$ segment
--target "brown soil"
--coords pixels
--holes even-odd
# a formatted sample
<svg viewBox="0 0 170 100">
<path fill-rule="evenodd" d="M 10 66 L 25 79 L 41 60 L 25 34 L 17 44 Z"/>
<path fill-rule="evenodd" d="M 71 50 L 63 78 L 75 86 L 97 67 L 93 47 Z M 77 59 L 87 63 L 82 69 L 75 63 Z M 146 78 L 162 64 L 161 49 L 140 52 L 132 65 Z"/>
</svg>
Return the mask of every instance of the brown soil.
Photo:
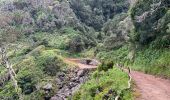
<svg viewBox="0 0 170 100">
<path fill-rule="evenodd" d="M 139 97 L 135 100 L 170 100 L 170 80 L 169 80 L 158 78 L 152 75 L 148 75 L 140 72 L 134 71 L 132 71 L 131 74 L 132 77 L 135 82 L 135 83 L 137 87 L 137 91 L 141 94 L 140 97 Z"/>
<path fill-rule="evenodd" d="M 160 78 L 155 77 L 155 76 L 142 73 L 143 72 L 132 71 L 131 74 L 132 77 L 135 82 L 136 86 L 135 91 L 136 89 L 137 94 L 141 93 L 140 94 L 138 98 L 135 99 L 138 100 L 170 100 L 170 80 L 168 80 Z M 70 63 L 71 63 L 78 66 L 81 69 L 93 69 L 97 68 L 97 66 L 82 64 L 80 59 L 76 59 L 69 58 L 65 59 L 65 62 Z"/>
<path fill-rule="evenodd" d="M 90 65 L 82 64 L 80 59 L 71 58 L 67 58 L 66 57 L 65 62 L 71 64 L 69 63 L 76 65 L 81 69 L 96 69 L 98 67 L 94 65 Z"/>
</svg>

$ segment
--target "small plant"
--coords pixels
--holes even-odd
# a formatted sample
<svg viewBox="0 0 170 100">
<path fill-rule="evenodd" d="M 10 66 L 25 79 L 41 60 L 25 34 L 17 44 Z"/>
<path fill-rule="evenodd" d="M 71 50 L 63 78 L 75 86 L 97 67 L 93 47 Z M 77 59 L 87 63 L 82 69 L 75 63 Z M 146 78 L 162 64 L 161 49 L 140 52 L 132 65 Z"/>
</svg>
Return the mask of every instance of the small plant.
<svg viewBox="0 0 170 100">
<path fill-rule="evenodd" d="M 106 71 L 112 68 L 113 68 L 114 64 L 114 62 L 110 60 L 106 60 L 108 61 L 101 62 L 103 63 L 99 65 L 98 70 L 101 71 L 103 70 Z"/>
</svg>

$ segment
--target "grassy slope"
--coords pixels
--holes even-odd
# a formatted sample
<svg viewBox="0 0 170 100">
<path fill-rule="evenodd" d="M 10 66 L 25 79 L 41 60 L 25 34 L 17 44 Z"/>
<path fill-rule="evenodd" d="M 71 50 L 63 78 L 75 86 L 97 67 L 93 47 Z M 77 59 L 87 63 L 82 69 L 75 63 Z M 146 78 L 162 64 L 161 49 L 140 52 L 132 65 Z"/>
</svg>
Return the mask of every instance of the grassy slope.
<svg viewBox="0 0 170 100">
<path fill-rule="evenodd" d="M 41 45 L 33 49 L 32 47 L 32 51 L 27 52 L 27 49 L 29 48 L 25 48 L 25 47 L 18 51 L 16 55 L 12 55 L 10 56 L 10 60 L 11 60 L 15 69 L 18 70 L 17 75 L 17 80 L 20 87 L 21 88 L 24 95 L 23 95 L 25 100 L 30 100 L 31 97 L 34 100 L 37 98 L 41 100 L 45 92 L 41 89 L 35 89 L 36 86 L 43 87 L 45 84 L 50 83 L 52 83 L 54 87 L 55 85 L 55 75 L 58 71 L 63 70 L 65 69 L 67 65 L 63 63 L 62 59 L 63 58 L 58 55 L 61 53 L 60 50 L 56 49 L 51 49 L 49 50 L 42 45 Z M 15 92 L 14 91 L 11 81 L 7 82 L 5 82 L 5 86 L 4 87 L 0 87 L 0 98 L 5 99 L 17 99 L 17 96 Z M 3 70 L 0 74 L 0 75 L 4 75 Z"/>
<path fill-rule="evenodd" d="M 82 85 L 80 90 L 74 95 L 73 100 L 85 100 L 83 99 L 90 100 L 102 100 L 103 97 L 107 94 L 109 90 L 113 90 L 114 92 L 114 94 L 110 94 L 109 97 L 111 99 L 115 98 L 116 95 L 120 93 L 120 91 L 126 88 L 128 84 L 127 83 L 128 79 L 128 75 L 123 72 L 117 68 L 113 68 L 105 72 L 103 71 L 95 71 L 92 75 L 89 81 Z M 122 94 L 122 100 L 132 100 L 132 96 L 130 91 L 127 91 Z"/>
<path fill-rule="evenodd" d="M 135 61 L 134 62 L 131 66 L 133 69 L 142 71 L 146 73 L 152 74 L 164 77 L 165 78 L 170 78 L 170 53 L 169 49 L 156 50 L 152 49 L 144 49 L 146 50 L 139 51 L 137 52 Z"/>
</svg>

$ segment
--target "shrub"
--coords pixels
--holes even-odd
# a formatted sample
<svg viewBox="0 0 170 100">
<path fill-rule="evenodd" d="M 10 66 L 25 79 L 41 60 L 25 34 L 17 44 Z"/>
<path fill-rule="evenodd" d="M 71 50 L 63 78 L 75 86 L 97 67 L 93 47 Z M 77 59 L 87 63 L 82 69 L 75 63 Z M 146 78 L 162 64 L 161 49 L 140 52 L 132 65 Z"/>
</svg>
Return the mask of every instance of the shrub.
<svg viewBox="0 0 170 100">
<path fill-rule="evenodd" d="M 72 52 L 81 52 L 84 48 L 84 42 L 83 42 L 81 37 L 79 36 L 74 37 L 71 41 L 70 39 L 69 46 L 69 51 Z"/>
<path fill-rule="evenodd" d="M 9 82 L 2 88 L 0 88 L 0 99 L 3 100 L 15 100 L 19 99 L 19 97 L 17 93 L 16 93 L 14 88 L 13 87 L 13 83 L 11 81 Z"/>
<path fill-rule="evenodd" d="M 74 94 L 73 99 L 74 100 L 103 100 L 104 95 L 108 93 L 109 90 L 113 90 L 113 94 L 109 95 L 109 96 L 108 100 L 111 100 L 115 98 L 116 94 L 120 93 L 119 92 L 127 87 L 128 75 L 122 72 L 118 69 L 114 67 L 113 68 L 108 70 L 109 71 L 103 72 L 105 71 L 95 71 L 91 77 L 86 83 L 82 85 L 80 89 Z M 130 94 L 131 91 L 129 91 L 123 94 L 122 98 L 127 98 L 124 100 L 132 100 L 132 97 Z M 130 95 L 129 97 L 123 97 L 126 95 Z"/>
<path fill-rule="evenodd" d="M 101 62 L 103 63 L 99 65 L 98 70 L 101 71 L 103 70 L 106 71 L 112 68 L 113 68 L 114 64 L 112 60 L 107 60 L 103 62 Z"/>
<path fill-rule="evenodd" d="M 37 47 L 30 52 L 29 52 L 32 48 L 25 50 L 30 53 L 27 54 L 27 56 L 32 56 L 39 55 L 44 49 L 45 51 L 45 46 L 43 45 L 41 45 Z"/>
<path fill-rule="evenodd" d="M 160 49 L 161 48 L 169 48 L 170 42 L 170 35 L 166 35 L 162 37 L 159 37 L 154 41 L 151 43 L 152 48 Z"/>
<path fill-rule="evenodd" d="M 48 50 L 41 52 L 41 53 L 39 57 L 37 57 L 37 61 L 35 62 L 37 62 L 39 67 L 43 70 L 44 73 L 51 76 L 54 76 L 58 73 L 56 72 L 62 71 L 60 70 L 66 66 L 65 63 L 63 63 L 62 59 L 58 56 L 54 53 L 56 52 L 49 51 Z"/>
<path fill-rule="evenodd" d="M 97 54 L 97 58 L 101 60 L 102 61 L 107 62 L 108 59 L 108 62 L 113 62 L 113 64 L 115 64 L 119 63 L 124 64 L 128 62 L 129 61 L 128 57 L 127 57 L 129 52 L 129 48 L 128 45 L 125 45 L 120 48 L 116 49 L 115 49 L 111 51 L 107 51 L 105 50 L 101 51 Z"/>
<path fill-rule="evenodd" d="M 17 77 L 18 83 L 24 94 L 30 94 L 36 90 L 37 89 L 36 86 L 40 80 L 43 75 L 42 71 L 38 68 L 36 64 L 35 59 L 34 57 L 29 57 L 25 59 L 16 65 L 14 66 L 17 66 L 19 68 L 19 72 L 17 73 Z"/>
<path fill-rule="evenodd" d="M 61 70 L 61 67 L 65 66 L 63 65 L 61 60 L 59 58 L 55 57 L 48 57 L 43 64 L 44 68 L 43 70 L 46 74 L 51 76 L 55 76 L 57 73 L 58 72 Z"/>
</svg>

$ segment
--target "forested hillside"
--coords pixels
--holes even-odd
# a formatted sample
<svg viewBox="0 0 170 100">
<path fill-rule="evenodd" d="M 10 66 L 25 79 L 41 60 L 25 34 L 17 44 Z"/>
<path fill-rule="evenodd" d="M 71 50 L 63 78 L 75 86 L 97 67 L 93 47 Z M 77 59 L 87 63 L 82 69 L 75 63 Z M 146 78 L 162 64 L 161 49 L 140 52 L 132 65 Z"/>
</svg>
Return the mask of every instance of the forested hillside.
<svg viewBox="0 0 170 100">
<path fill-rule="evenodd" d="M 72 100 L 110 100 L 115 99 L 118 94 L 121 100 L 133 100 L 134 97 L 131 89 L 126 89 L 129 76 L 118 68 L 117 65 L 126 67 L 130 67 L 134 70 L 136 70 L 166 78 L 170 78 L 170 0 L 0 0 L 0 63 L 0 99 L 5 100 L 63 100 L 67 99 Z M 97 69 L 93 70 L 87 69 L 80 69 L 76 67 L 76 65 L 71 63 L 66 60 L 68 58 L 82 58 L 95 59 L 100 62 Z"/>
<path fill-rule="evenodd" d="M 135 27 L 133 33 L 132 41 L 137 44 L 138 44 L 136 56 L 134 63 L 135 66 L 139 66 L 139 68 L 140 69 L 148 73 L 150 73 L 158 75 L 169 78 L 169 50 L 170 38 L 169 29 L 170 29 L 169 25 L 170 19 L 170 15 L 169 11 L 170 3 L 168 0 L 157 0 L 152 2 L 152 1 L 142 0 L 144 1 L 139 2 L 132 8 L 131 12 L 131 16 Z M 134 68 L 138 68 L 138 67 L 136 67 Z"/>
</svg>

